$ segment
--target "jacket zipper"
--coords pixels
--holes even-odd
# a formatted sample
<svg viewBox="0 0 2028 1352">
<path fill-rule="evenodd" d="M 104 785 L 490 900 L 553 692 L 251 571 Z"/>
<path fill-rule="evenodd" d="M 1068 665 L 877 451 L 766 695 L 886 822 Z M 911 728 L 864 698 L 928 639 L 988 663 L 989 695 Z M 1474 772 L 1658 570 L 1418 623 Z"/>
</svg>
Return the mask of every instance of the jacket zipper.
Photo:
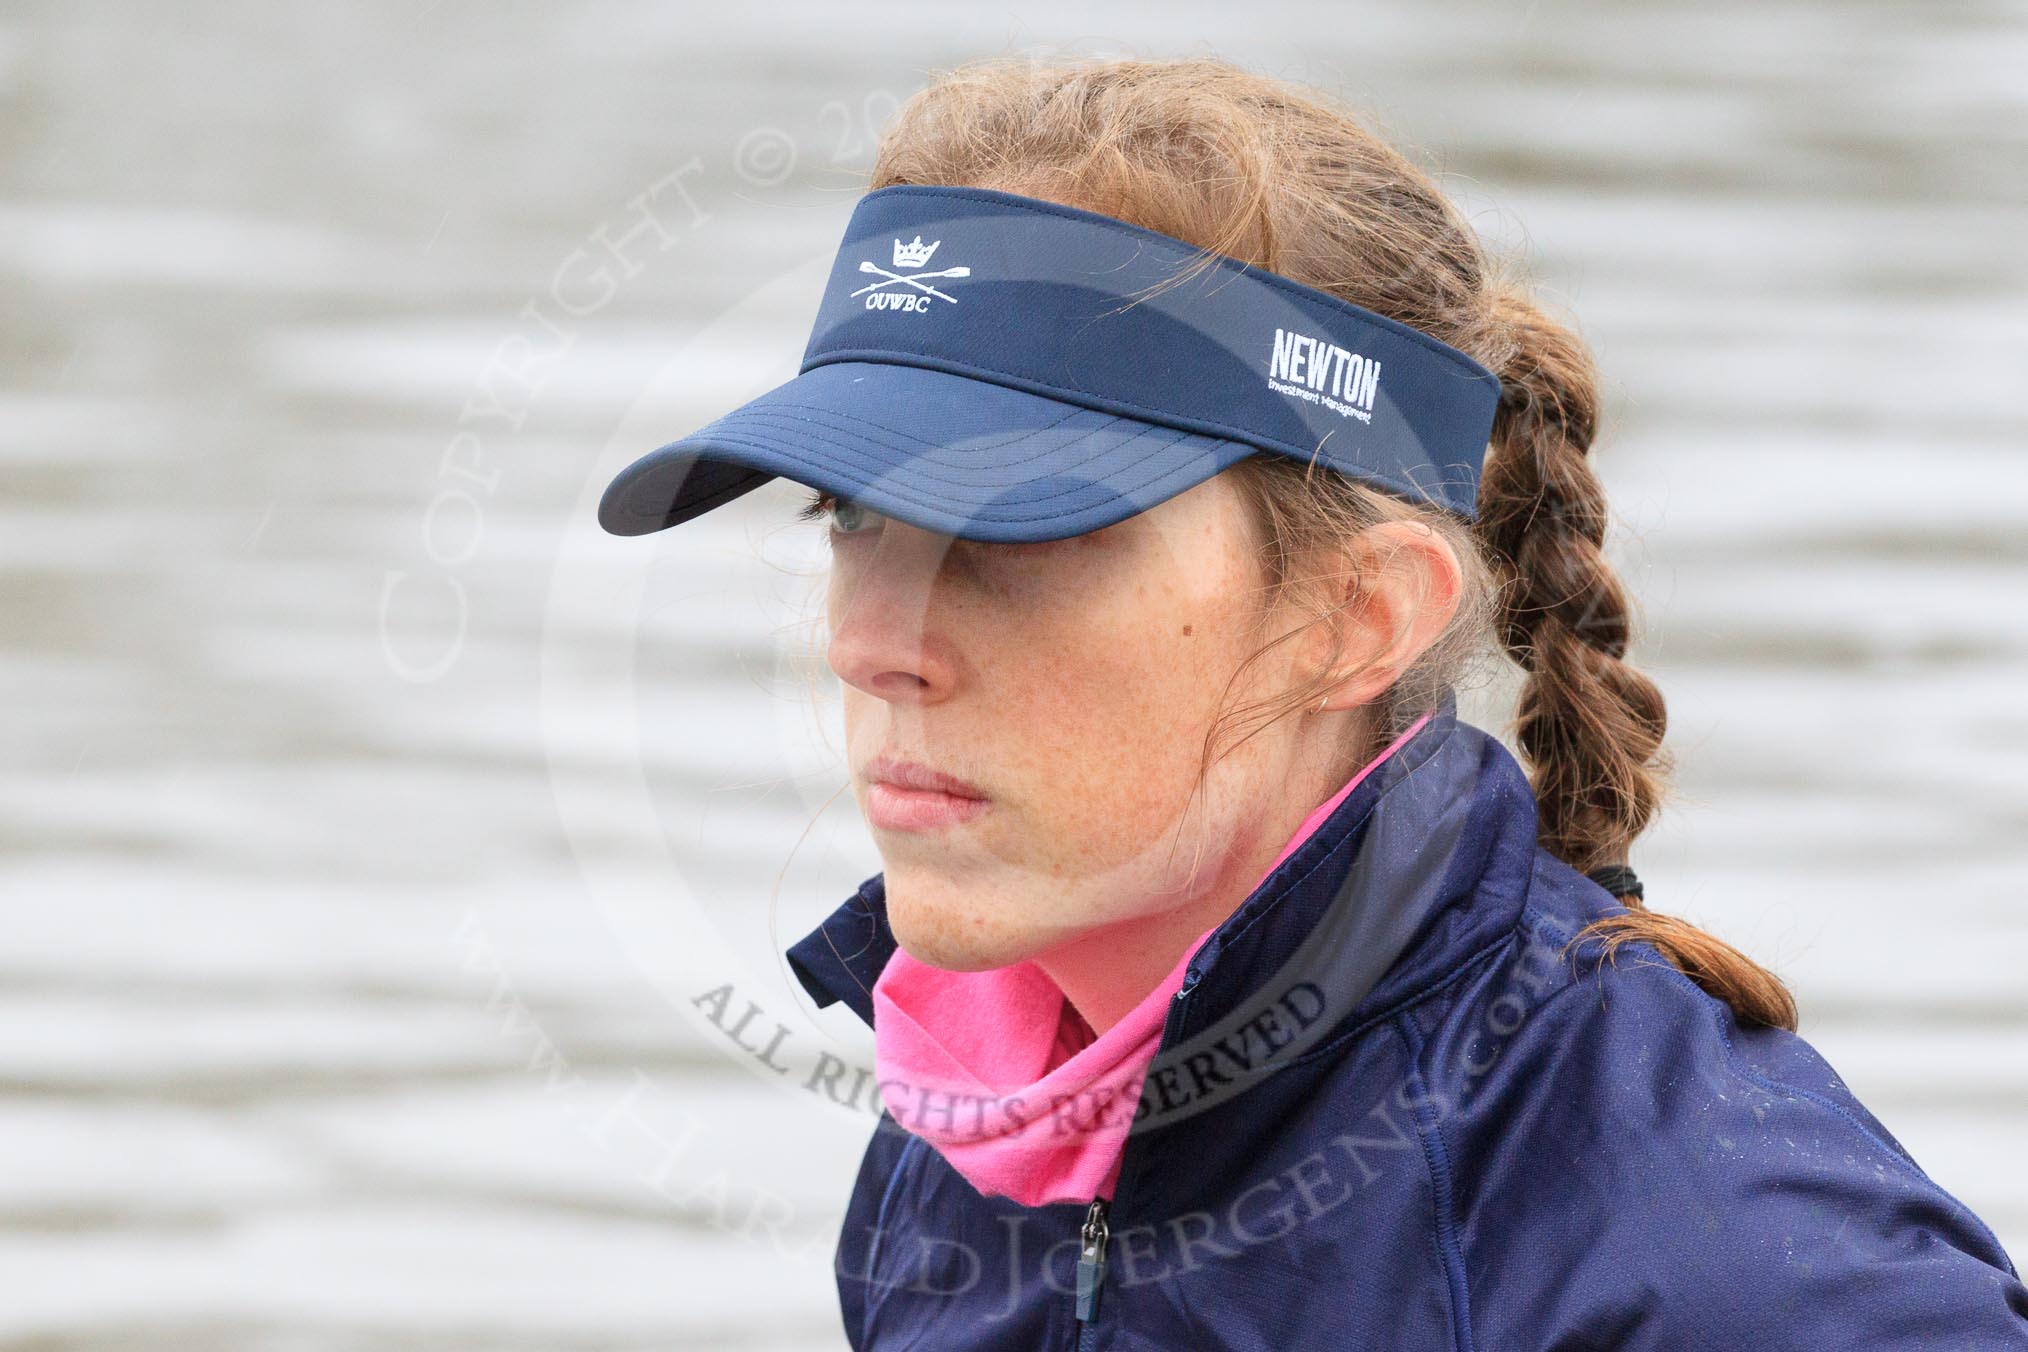
<svg viewBox="0 0 2028 1352">
<path fill-rule="evenodd" d="M 1107 1218 L 1109 1206 L 1106 1198 L 1096 1196 L 1090 1204 L 1081 1233 L 1082 1243 L 1076 1269 L 1076 1318 L 1082 1324 L 1095 1318 L 1106 1265 L 1105 1251 L 1108 1240 Z"/>
<path fill-rule="evenodd" d="M 1090 1324 L 1096 1317 L 1106 1269 L 1106 1249 L 1109 1238 L 1109 1201 L 1103 1197 L 1093 1197 L 1080 1233 L 1081 1245 L 1076 1270 L 1075 1314 L 1078 1325 L 1078 1347 L 1083 1347 Z M 1189 997 L 1202 974 L 1192 966 L 1172 1000 L 1166 1015 L 1163 1032 L 1158 1042 L 1157 1055 L 1169 1046 Z"/>
</svg>

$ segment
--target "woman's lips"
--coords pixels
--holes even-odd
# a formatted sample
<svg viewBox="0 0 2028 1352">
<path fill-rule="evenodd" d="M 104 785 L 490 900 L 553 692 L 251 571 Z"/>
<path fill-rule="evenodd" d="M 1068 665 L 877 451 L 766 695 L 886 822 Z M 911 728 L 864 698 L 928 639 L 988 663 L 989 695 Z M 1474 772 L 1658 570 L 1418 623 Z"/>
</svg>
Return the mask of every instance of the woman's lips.
<svg viewBox="0 0 2028 1352">
<path fill-rule="evenodd" d="M 869 782 L 866 798 L 866 814 L 875 828 L 905 831 L 927 831 L 956 825 L 978 816 L 990 805 L 987 795 L 969 782 L 898 755 L 878 756 L 864 768 Z"/>
<path fill-rule="evenodd" d="M 866 811 L 871 824 L 877 828 L 904 831 L 926 831 L 959 824 L 977 817 L 991 805 L 987 799 L 961 796 L 937 790 L 906 788 L 886 781 L 875 781 L 869 785 L 866 800 Z"/>
</svg>

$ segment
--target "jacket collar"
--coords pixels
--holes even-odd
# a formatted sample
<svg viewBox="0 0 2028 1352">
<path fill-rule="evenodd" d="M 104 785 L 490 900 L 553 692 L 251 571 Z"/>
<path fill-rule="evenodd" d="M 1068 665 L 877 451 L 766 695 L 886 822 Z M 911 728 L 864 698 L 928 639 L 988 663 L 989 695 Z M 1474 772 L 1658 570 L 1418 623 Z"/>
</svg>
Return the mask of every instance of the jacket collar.
<svg viewBox="0 0 2028 1352">
<path fill-rule="evenodd" d="M 1331 1027 L 1348 1017 L 1381 1011 L 1440 980 L 1513 927 L 1525 902 L 1537 843 L 1535 801 L 1524 771 L 1494 736 L 1457 718 L 1455 694 L 1447 689 L 1431 720 L 1355 788 L 1305 842 L 1269 874 L 1199 948 L 1187 979 L 1189 1025 L 1201 1027 L 1308 982 Z M 820 1009 L 841 1000 L 872 1026 L 871 988 L 897 945 L 885 917 L 884 873 L 869 879 L 825 921 L 786 951 L 790 966 Z"/>
</svg>

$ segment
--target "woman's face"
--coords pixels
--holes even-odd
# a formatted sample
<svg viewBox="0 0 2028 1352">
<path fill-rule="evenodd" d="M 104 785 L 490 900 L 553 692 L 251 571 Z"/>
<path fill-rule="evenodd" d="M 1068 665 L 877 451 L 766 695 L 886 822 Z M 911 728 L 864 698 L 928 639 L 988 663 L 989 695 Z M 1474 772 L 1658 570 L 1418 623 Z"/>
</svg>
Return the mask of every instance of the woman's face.
<svg viewBox="0 0 2028 1352">
<path fill-rule="evenodd" d="M 853 789 L 884 861 L 888 917 L 898 942 L 917 959 L 950 970 L 980 970 L 1026 960 L 1102 926 L 1176 908 L 1215 893 L 1235 900 L 1253 886 L 1261 836 L 1248 811 L 1281 799 L 1302 720 L 1281 721 L 1221 760 L 1191 804 L 1204 737 L 1223 701 L 1251 699 L 1288 674 L 1298 643 L 1280 645 L 1281 660 L 1256 661 L 1244 688 L 1227 691 L 1228 679 L 1273 632 L 1259 613 L 1264 580 L 1237 493 L 1223 474 L 1107 529 L 1060 541 L 1018 545 L 970 542 L 925 531 L 844 503 L 830 513 L 833 568 L 828 589 L 829 663 L 841 682 Z M 928 826 L 903 820 L 915 795 L 875 787 L 868 776 L 881 756 L 911 761 L 971 784 L 986 800 L 961 819 Z"/>
</svg>

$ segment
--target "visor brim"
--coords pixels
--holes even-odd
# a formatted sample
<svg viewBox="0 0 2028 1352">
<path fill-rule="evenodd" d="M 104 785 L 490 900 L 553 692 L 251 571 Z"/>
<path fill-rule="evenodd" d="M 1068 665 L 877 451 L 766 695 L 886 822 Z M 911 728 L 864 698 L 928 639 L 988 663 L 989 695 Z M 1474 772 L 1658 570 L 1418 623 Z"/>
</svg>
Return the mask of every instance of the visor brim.
<svg viewBox="0 0 2028 1352">
<path fill-rule="evenodd" d="M 602 495 L 597 518 L 606 532 L 626 536 L 647 534 L 683 523 L 783 476 L 910 525 L 967 540 L 1018 543 L 1059 539 L 1095 531 L 1155 506 L 1258 451 L 1249 444 L 1141 420 L 942 370 L 890 363 L 835 361 L 809 369 L 691 434 L 642 456 L 614 478 Z"/>
</svg>

